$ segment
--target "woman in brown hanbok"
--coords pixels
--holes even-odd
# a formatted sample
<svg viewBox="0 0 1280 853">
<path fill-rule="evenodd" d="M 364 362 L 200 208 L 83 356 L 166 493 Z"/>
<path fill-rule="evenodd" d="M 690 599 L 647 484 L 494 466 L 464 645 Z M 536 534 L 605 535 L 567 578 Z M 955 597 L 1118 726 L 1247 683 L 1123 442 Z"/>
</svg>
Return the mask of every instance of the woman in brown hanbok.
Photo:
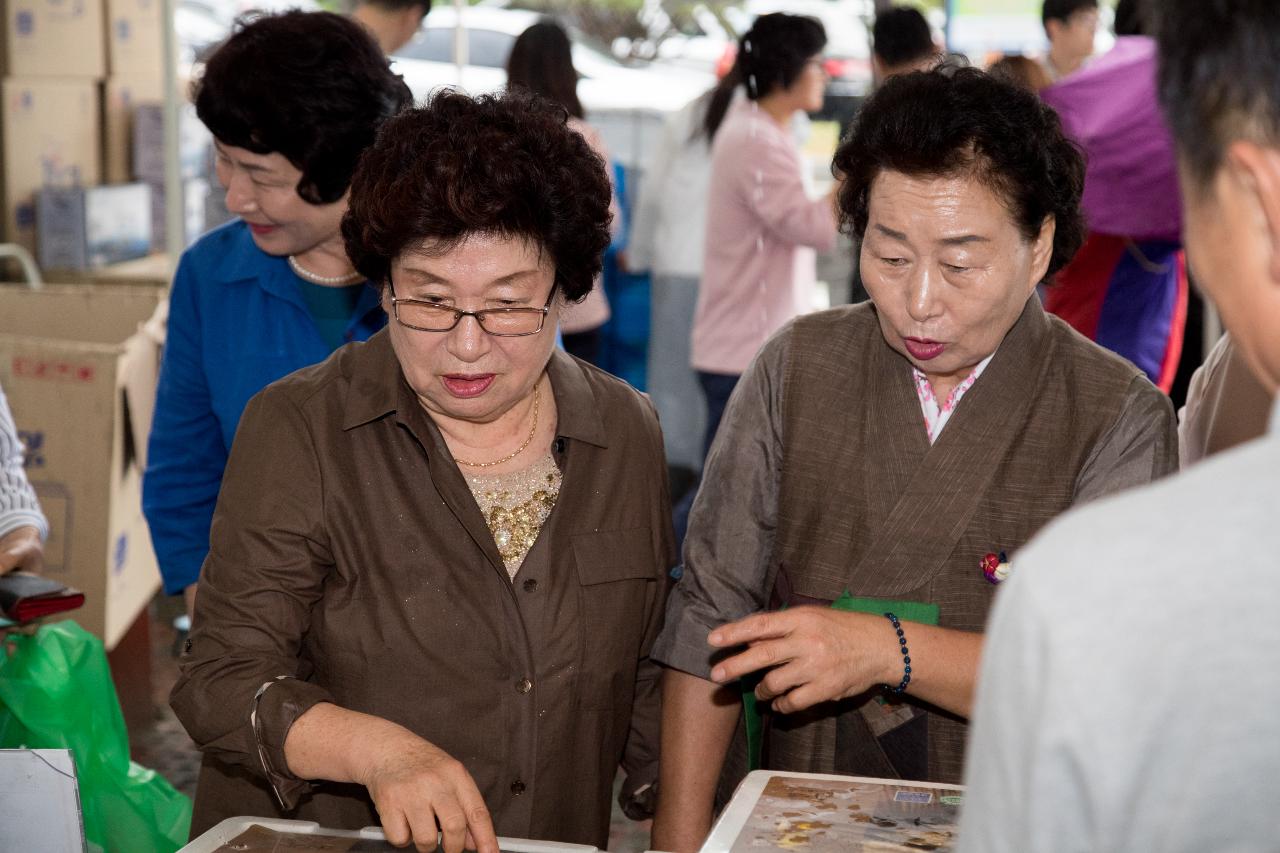
<svg viewBox="0 0 1280 853">
<path fill-rule="evenodd" d="M 861 242 L 861 271 L 871 302 L 799 318 L 766 344 L 738 387 L 712 452 L 686 540 L 683 577 L 674 590 L 654 657 L 665 665 L 661 783 L 653 846 L 674 852 L 695 849 L 710 826 L 717 781 L 723 797 L 754 759 L 772 769 L 957 782 L 986 614 L 999 580 L 1017 567 L 1016 550 L 1049 520 L 1071 506 L 1171 473 L 1178 463 L 1173 408 L 1137 368 L 1091 343 L 1042 310 L 1035 290 L 1068 261 L 1081 243 L 1083 163 L 1051 112 L 1031 94 L 972 70 L 943 70 L 890 79 L 866 105 L 834 163 L 845 179 L 840 198 L 843 223 Z M 743 695 L 764 711 L 743 717 Z"/>
</svg>

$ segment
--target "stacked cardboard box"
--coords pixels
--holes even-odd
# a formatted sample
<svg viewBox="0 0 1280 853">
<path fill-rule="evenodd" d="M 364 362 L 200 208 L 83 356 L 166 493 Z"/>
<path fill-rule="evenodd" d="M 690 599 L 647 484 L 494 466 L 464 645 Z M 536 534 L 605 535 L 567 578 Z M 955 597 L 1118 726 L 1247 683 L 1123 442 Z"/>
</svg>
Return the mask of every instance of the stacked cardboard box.
<svg viewBox="0 0 1280 853">
<path fill-rule="evenodd" d="M 96 186 L 141 182 L 150 185 L 147 220 L 155 225 L 145 237 L 150 249 L 163 248 L 164 222 L 162 103 L 164 99 L 163 20 L 160 0 L 8 0 L 1 59 L 5 76 L 0 111 L 3 141 L 3 181 L 0 187 L 0 240 L 16 242 L 40 256 L 36 221 L 44 221 L 50 245 L 46 259 L 106 257 L 92 249 L 88 232 L 74 223 L 90 220 L 84 212 L 113 204 L 125 221 L 140 221 L 135 207 L 145 195 L 141 190 L 98 192 Z M 205 229 L 211 158 L 209 136 L 188 104 L 181 123 L 185 218 L 188 244 Z M 35 207 L 38 195 L 43 188 L 82 191 L 84 198 L 62 191 L 48 193 L 50 212 L 42 215 Z M 117 246 L 136 246 L 140 234 L 132 233 L 127 241 L 112 238 Z M 63 214 L 76 209 L 81 212 L 73 218 Z"/>
<path fill-rule="evenodd" d="M 113 648 L 159 588 L 159 578 L 140 504 L 140 482 L 155 386 L 159 348 L 156 335 L 139 331 L 163 299 L 161 288 L 52 287 L 39 291 L 0 285 L 0 378 L 24 435 L 27 473 L 36 488 L 52 529 L 45 550 L 45 573 L 85 591 L 87 605 L 73 617 Z M 2 145 L 0 238 L 37 252 L 37 196 L 49 193 L 50 237 L 71 266 L 89 249 L 109 254 L 130 241 L 137 229 L 121 229 L 123 208 L 142 209 L 148 232 L 150 207 L 146 186 L 103 188 L 104 154 L 111 146 L 103 113 L 104 91 L 144 91 L 139 99 L 160 93 L 162 73 L 158 40 L 141 36 L 148 28 L 134 21 L 155 0 L 114 1 L 110 17 L 105 0 L 6 0 L 0 47 L 0 141 Z M 131 145 L 116 132 L 116 149 L 131 154 Z"/>
<path fill-rule="evenodd" d="M 42 186 L 68 187 L 97 185 L 102 179 L 100 89 L 107 67 L 103 0 L 9 0 L 5 12 L 5 73 L 0 118 L 3 129 L 3 239 L 36 252 L 35 195 Z"/>
<path fill-rule="evenodd" d="M 143 181 L 150 186 L 153 246 L 165 250 L 167 198 L 164 185 L 165 158 L 162 86 L 152 69 L 161 67 L 161 12 L 158 0 L 107 0 L 111 22 L 108 41 L 112 59 L 106 96 L 107 112 L 107 168 L 110 179 Z M 181 204 L 184 226 L 184 245 L 176 248 L 179 252 L 206 230 L 205 199 L 209 192 L 213 139 L 196 115 L 193 105 L 184 102 L 179 115 L 179 171 L 183 183 Z M 179 85 L 185 102 L 187 85 Z"/>
<path fill-rule="evenodd" d="M 145 286 L 49 286 L 37 292 L 14 286 L 0 287 L 0 378 L 26 448 L 24 465 L 51 525 L 45 548 L 45 574 L 86 593 L 86 605 L 72 617 L 112 649 L 158 590 L 160 579 L 140 503 L 140 486 L 157 381 L 160 344 L 153 317 L 162 297 L 161 289 Z"/>
</svg>

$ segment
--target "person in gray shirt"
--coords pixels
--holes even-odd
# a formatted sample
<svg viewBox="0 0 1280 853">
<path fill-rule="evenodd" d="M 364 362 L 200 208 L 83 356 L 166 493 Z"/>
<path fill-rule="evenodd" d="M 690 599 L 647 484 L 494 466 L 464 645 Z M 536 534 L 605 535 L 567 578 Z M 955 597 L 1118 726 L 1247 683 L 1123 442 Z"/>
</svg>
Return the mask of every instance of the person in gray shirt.
<svg viewBox="0 0 1280 853">
<path fill-rule="evenodd" d="M 1200 287 L 1218 308 L 1245 363 L 1273 401 L 1268 435 L 1217 455 L 1161 483 L 1067 514 L 1021 552 L 1017 569 L 998 597 L 988 627 L 965 779 L 968 790 L 958 837 L 961 853 L 1084 851 L 1275 851 L 1280 845 L 1275 815 L 1280 795 L 1280 624 L 1272 609 L 1280 594 L 1280 344 L 1280 142 L 1280 20 L 1273 0 L 1165 0 L 1160 4 L 1159 85 L 1163 108 L 1178 146 L 1188 257 Z"/>
<path fill-rule="evenodd" d="M 19 569 L 35 572 L 41 569 L 43 561 L 43 540 L 48 536 L 48 524 L 41 510 L 36 496 L 23 471 L 23 446 L 18 437 L 15 424 L 2 388 L 0 388 L 0 574 Z"/>
</svg>

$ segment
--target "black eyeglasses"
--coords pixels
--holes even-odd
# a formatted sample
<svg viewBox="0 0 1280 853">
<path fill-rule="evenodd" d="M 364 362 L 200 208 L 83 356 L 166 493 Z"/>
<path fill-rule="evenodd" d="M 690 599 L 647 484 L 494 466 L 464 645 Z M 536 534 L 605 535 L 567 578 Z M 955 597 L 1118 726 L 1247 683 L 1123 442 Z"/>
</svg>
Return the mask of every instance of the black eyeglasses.
<svg viewBox="0 0 1280 853">
<path fill-rule="evenodd" d="M 474 317 L 483 331 L 494 336 L 526 336 L 539 333 L 543 329 L 557 286 L 553 285 L 545 305 L 540 308 L 495 308 L 476 311 L 465 311 L 441 304 L 422 300 L 397 298 L 394 293 L 394 283 L 387 277 L 392 290 L 391 299 L 395 319 L 404 327 L 425 332 L 448 332 L 455 328 L 464 316 Z"/>
</svg>

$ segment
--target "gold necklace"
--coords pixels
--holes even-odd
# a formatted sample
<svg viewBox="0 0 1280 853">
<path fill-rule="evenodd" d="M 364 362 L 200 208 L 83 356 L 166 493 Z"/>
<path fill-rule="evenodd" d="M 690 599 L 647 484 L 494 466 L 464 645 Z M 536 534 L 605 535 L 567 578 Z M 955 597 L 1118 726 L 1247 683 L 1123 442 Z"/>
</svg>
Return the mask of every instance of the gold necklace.
<svg viewBox="0 0 1280 853">
<path fill-rule="evenodd" d="M 535 436 L 538 422 L 540 395 L 540 380 L 539 385 L 535 387 L 535 392 L 533 406 L 533 422 L 529 434 L 519 448 L 508 455 L 490 462 L 472 462 L 459 459 L 455 456 L 455 462 L 459 465 L 476 468 L 490 468 L 508 462 L 514 459 L 527 449 Z"/>
</svg>

